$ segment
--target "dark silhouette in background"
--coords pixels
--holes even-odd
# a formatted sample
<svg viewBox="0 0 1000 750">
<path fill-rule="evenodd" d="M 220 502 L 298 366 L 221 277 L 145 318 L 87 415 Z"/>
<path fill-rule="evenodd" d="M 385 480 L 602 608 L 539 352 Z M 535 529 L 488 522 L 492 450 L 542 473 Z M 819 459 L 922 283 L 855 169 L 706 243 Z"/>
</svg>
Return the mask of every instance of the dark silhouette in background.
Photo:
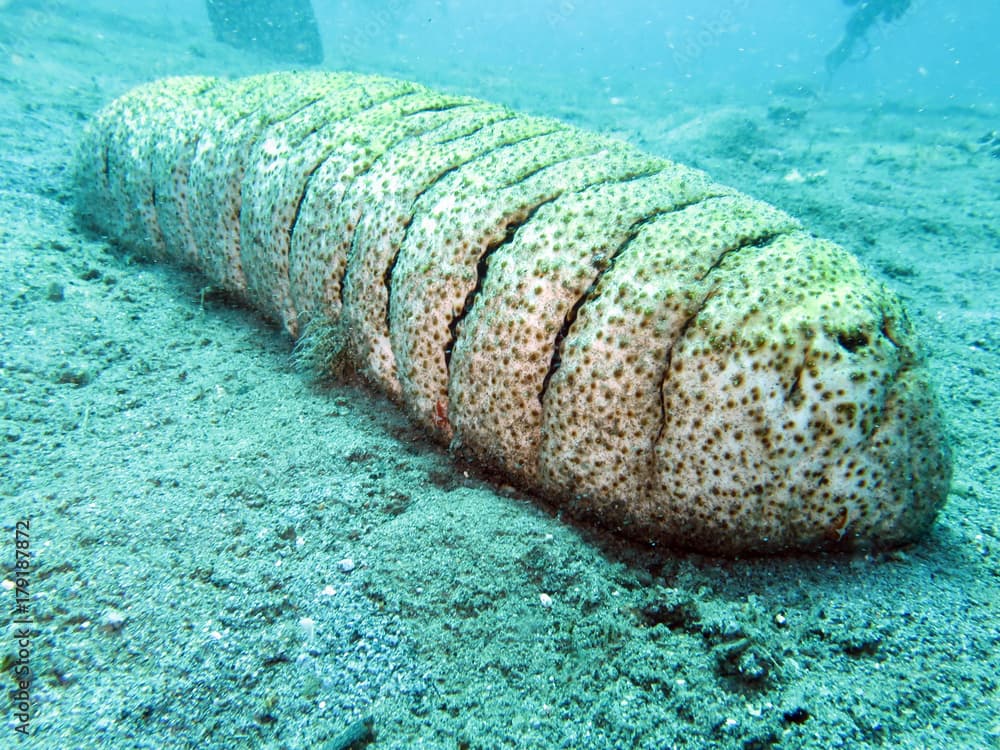
<svg viewBox="0 0 1000 750">
<path fill-rule="evenodd" d="M 301 64 L 315 65 L 323 62 L 323 50 L 318 28 L 310 0 L 206 0 L 207 9 L 216 39 L 220 41 L 251 52 L 264 54 L 278 59 Z"/>
<path fill-rule="evenodd" d="M 316 19 L 310 0 L 206 0 L 207 9 L 216 39 L 238 48 L 301 64 L 316 65 L 322 63 L 324 55 Z M 825 56 L 826 72 L 831 76 L 854 55 L 859 45 L 864 44 L 862 58 L 868 53 L 867 33 L 878 22 L 890 22 L 901 18 L 910 7 L 912 0 L 842 0 L 847 5 L 856 6 L 847 22 L 844 34 L 838 45 Z"/>
<path fill-rule="evenodd" d="M 867 45 L 866 36 L 869 29 L 878 21 L 890 22 L 903 16 L 911 4 L 911 0 L 844 0 L 844 4 L 857 6 L 847 22 L 844 35 L 838 46 L 828 53 L 825 60 L 827 73 L 831 75 L 837 71 L 843 63 L 850 59 L 858 43 L 864 41 Z"/>
</svg>

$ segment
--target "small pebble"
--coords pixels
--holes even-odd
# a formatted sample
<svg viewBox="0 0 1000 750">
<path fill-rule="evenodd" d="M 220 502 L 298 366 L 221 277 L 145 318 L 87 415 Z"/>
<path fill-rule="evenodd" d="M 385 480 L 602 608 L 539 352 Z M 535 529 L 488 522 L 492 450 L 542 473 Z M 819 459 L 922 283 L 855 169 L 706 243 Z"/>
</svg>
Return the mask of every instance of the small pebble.
<svg viewBox="0 0 1000 750">
<path fill-rule="evenodd" d="M 115 610 L 108 610 L 102 620 L 101 629 L 107 632 L 119 632 L 124 626 L 126 617 L 122 613 Z"/>
<path fill-rule="evenodd" d="M 309 617 L 303 617 L 299 619 L 299 624 L 308 640 L 312 640 L 315 635 L 315 631 L 316 625 L 315 620 Z"/>
<path fill-rule="evenodd" d="M 64 301 L 65 297 L 65 293 L 63 285 L 57 282 L 52 282 L 47 286 L 46 297 L 49 301 L 56 302 Z"/>
</svg>

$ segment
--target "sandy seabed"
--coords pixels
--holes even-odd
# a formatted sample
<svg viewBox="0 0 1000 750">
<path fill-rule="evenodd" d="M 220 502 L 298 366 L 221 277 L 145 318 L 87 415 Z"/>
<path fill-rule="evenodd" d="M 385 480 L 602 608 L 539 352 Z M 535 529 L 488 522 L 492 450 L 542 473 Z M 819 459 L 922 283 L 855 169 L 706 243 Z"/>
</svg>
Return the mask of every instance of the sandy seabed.
<svg viewBox="0 0 1000 750">
<path fill-rule="evenodd" d="M 351 384 L 317 384 L 293 368 L 288 338 L 183 270 L 144 263 L 74 228 L 67 176 L 72 149 L 89 115 L 135 84 L 168 74 L 244 75 L 267 67 L 213 41 L 208 30 L 174 21 L 116 17 L 62 3 L 0 2 L 0 265 L 3 313 L 0 371 L 2 559 L 8 581 L 14 580 L 17 520 L 30 518 L 30 670 L 28 737 L 19 737 L 17 589 L 5 584 L 0 599 L 10 625 L 1 642 L 5 746 L 40 748 L 276 747 L 471 748 L 987 748 L 1000 746 L 1000 674 L 998 481 L 1000 429 L 1000 159 L 986 135 L 1000 128 L 997 109 L 851 99 L 787 85 L 758 100 L 709 90 L 698 100 L 673 101 L 625 88 L 609 96 L 543 78 L 518 83 L 510 74 L 334 59 L 328 65 L 388 73 L 558 117 L 630 140 L 786 209 L 816 232 L 848 247 L 901 295 L 924 338 L 952 436 L 957 468 L 949 501 L 929 537 L 913 547 L 875 556 L 824 556 L 726 561 L 632 545 L 562 521 L 549 508 L 448 459 L 383 400 Z"/>
</svg>

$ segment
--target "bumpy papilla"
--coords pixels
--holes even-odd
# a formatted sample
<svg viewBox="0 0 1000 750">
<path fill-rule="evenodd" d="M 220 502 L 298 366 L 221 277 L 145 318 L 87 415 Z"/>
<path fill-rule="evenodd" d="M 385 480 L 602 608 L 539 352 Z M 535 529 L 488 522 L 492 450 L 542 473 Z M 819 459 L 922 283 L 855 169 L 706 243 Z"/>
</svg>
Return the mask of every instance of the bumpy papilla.
<svg viewBox="0 0 1000 750">
<path fill-rule="evenodd" d="M 137 252 L 190 265 L 283 325 L 294 338 L 312 330 L 326 360 L 354 370 L 402 406 L 428 433 L 568 511 L 634 537 L 722 554 L 892 546 L 914 540 L 929 527 L 946 496 L 952 467 L 915 335 L 898 300 L 841 248 L 807 233 L 787 214 L 711 181 L 705 174 L 549 119 L 522 116 L 507 108 L 382 77 L 344 73 L 276 73 L 232 81 L 197 77 L 167 79 L 136 88 L 98 114 L 84 135 L 75 166 L 78 215 L 91 226 Z"/>
</svg>

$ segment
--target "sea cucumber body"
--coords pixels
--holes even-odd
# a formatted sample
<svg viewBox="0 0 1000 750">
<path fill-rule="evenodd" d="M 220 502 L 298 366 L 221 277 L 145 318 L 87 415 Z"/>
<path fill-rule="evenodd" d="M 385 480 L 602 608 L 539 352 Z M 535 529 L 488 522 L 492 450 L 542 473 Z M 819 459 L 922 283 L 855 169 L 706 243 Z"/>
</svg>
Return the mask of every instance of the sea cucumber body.
<svg viewBox="0 0 1000 750">
<path fill-rule="evenodd" d="M 137 252 L 188 264 L 285 327 L 293 337 L 322 329 L 336 350 L 328 354 L 392 398 L 435 438 L 570 512 L 632 537 L 726 555 L 832 548 L 888 547 L 915 540 L 931 525 L 948 492 L 951 460 L 916 336 L 897 298 L 839 246 L 811 235 L 782 211 L 713 182 L 705 174 L 601 136 L 466 97 L 442 94 L 410 82 L 346 73 L 276 73 L 235 81 L 201 78 L 168 78 L 133 90 L 99 113 L 85 132 L 75 164 L 78 214 L 84 222 Z"/>
</svg>

